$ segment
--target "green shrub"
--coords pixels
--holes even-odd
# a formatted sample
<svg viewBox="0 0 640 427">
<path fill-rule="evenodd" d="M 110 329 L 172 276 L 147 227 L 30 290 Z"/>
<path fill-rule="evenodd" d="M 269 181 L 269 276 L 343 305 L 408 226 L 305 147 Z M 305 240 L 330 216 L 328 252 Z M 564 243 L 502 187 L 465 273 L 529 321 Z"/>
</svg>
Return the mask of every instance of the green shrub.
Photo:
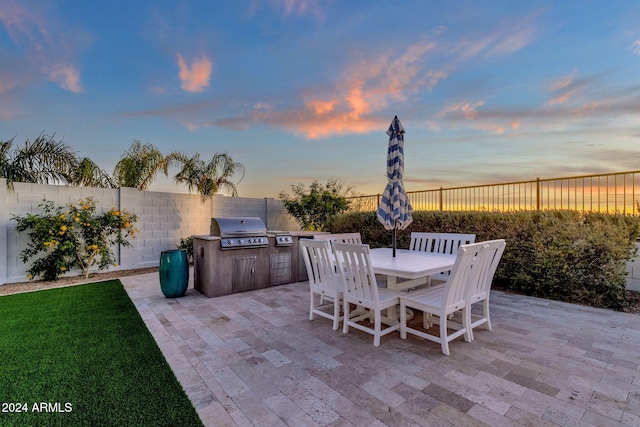
<svg viewBox="0 0 640 427">
<path fill-rule="evenodd" d="M 476 241 L 504 238 L 508 244 L 494 279 L 494 287 L 534 296 L 618 310 L 623 310 L 627 302 L 626 283 L 626 263 L 635 253 L 635 243 L 640 231 L 639 218 L 623 215 L 595 213 L 581 213 L 573 211 L 536 211 L 501 213 L 479 212 L 421 212 L 413 212 L 414 221 L 406 230 L 398 231 L 398 248 L 408 247 L 412 231 L 476 233 Z M 391 232 L 384 229 L 377 220 L 374 212 L 343 214 L 336 219 L 331 229 L 333 233 L 360 232 L 364 242 L 374 247 L 387 247 L 391 245 Z"/>
<path fill-rule="evenodd" d="M 44 213 L 38 214 L 28 214 L 23 217 L 15 215 L 11 218 L 19 223 L 15 229 L 19 232 L 27 231 L 30 239 L 27 249 L 21 252 L 22 261 L 26 263 L 36 257 L 29 269 L 27 278 L 31 279 L 41 275 L 45 281 L 54 281 L 74 267 L 79 267 L 86 279 L 91 268 L 97 266 L 100 270 L 105 269 L 112 265 L 117 266 L 111 246 L 117 244 L 124 246 L 130 246 L 127 236 L 134 238 L 137 231 L 134 227 L 137 216 L 126 211 L 113 208 L 97 216 L 95 202 L 91 197 L 80 201 L 78 205 L 71 204 L 66 208 L 54 206 L 53 202 L 44 200 L 39 206 Z"/>
<path fill-rule="evenodd" d="M 193 263 L 193 236 L 188 236 L 190 237 L 182 238 L 181 237 L 180 242 L 177 246 L 178 249 L 182 249 L 186 250 L 188 258 L 189 263 Z"/>
</svg>

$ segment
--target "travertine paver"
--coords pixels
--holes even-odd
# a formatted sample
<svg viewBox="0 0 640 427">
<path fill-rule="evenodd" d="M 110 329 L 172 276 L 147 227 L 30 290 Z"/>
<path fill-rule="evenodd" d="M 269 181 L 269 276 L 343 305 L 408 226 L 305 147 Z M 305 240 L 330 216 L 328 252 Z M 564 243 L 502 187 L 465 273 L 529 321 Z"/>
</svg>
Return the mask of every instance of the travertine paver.
<svg viewBox="0 0 640 427">
<path fill-rule="evenodd" d="M 451 343 L 451 356 L 442 356 L 439 345 L 412 336 L 402 341 L 397 333 L 383 337 L 379 348 L 373 347 L 371 336 L 351 328 L 348 334 L 332 330 L 329 319 L 308 320 L 308 284 L 303 282 L 210 299 L 190 287 L 185 297 L 170 300 L 161 295 L 157 273 L 120 279 L 206 426 L 584 426 L 640 425 L 640 316 L 496 292 L 491 292 L 492 331 L 476 330 L 472 344 L 459 339 Z"/>
</svg>

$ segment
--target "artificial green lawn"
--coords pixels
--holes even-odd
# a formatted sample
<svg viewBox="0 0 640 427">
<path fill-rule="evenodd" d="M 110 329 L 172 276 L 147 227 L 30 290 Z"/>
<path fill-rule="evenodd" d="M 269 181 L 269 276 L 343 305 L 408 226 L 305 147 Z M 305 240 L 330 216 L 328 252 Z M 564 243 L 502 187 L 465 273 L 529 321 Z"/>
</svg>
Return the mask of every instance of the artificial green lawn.
<svg viewBox="0 0 640 427">
<path fill-rule="evenodd" d="M 104 282 L 0 297 L 0 426 L 203 426 L 196 412 L 120 282 L 116 280 Z M 16 404 L 24 412 L 17 412 Z"/>
</svg>

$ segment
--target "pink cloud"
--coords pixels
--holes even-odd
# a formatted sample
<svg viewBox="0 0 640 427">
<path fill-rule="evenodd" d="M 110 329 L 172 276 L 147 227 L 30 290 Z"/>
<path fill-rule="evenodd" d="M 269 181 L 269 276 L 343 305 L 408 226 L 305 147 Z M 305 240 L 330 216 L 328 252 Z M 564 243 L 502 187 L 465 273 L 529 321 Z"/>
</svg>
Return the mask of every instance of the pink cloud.
<svg viewBox="0 0 640 427">
<path fill-rule="evenodd" d="M 321 8 L 318 0 L 271 0 L 275 7 L 283 9 L 283 16 L 286 17 L 297 15 L 298 16 L 311 16 L 320 20 L 324 18 L 324 13 Z"/>
<path fill-rule="evenodd" d="M 304 135 L 311 140 L 336 134 L 357 133 L 365 133 L 385 127 L 387 123 L 382 123 L 370 116 L 387 107 L 392 102 L 404 102 L 412 95 L 423 89 L 431 89 L 448 74 L 442 71 L 425 69 L 424 62 L 428 54 L 435 47 L 434 43 L 426 40 L 421 40 L 409 46 L 398 55 L 385 54 L 355 62 L 348 67 L 329 96 L 324 90 L 322 94 L 308 93 L 305 97 L 305 108 L 302 113 L 298 112 L 295 116 L 298 120 L 287 124 L 296 133 Z"/>
<path fill-rule="evenodd" d="M 4 73 L 0 77 L 5 83 L 1 85 L 0 90 L 7 90 L 17 86 L 27 85 L 35 80 L 44 79 L 54 82 L 64 89 L 77 93 L 82 92 L 80 81 L 80 73 L 74 63 L 78 51 L 82 44 L 87 43 L 90 38 L 86 32 L 63 23 L 56 22 L 51 16 L 55 16 L 55 11 L 49 9 L 50 4 L 35 8 L 29 7 L 17 1 L 6 0 L 0 9 L 0 22 L 4 25 L 9 36 L 22 53 L 12 58 L 12 64 L 21 64 L 10 71 L 4 70 L 0 71 Z"/>
<path fill-rule="evenodd" d="M 184 90 L 188 92 L 202 92 L 205 87 L 209 86 L 209 82 L 212 70 L 212 64 L 206 56 L 202 55 L 193 60 L 190 67 L 187 65 L 182 56 L 178 52 L 177 56 L 179 69 L 179 77 L 182 82 L 181 87 Z"/>
<path fill-rule="evenodd" d="M 52 70 L 49 75 L 49 80 L 57 83 L 64 89 L 69 90 L 74 93 L 80 93 L 84 91 L 80 83 L 79 71 L 72 66 L 63 65 L 59 65 Z"/>
<path fill-rule="evenodd" d="M 440 114 L 440 116 L 453 115 L 464 118 L 466 120 L 471 120 L 475 119 L 478 113 L 477 109 L 483 105 L 484 105 L 485 101 L 480 101 L 473 103 L 467 100 L 464 100 L 448 107 Z"/>
<path fill-rule="evenodd" d="M 302 105 L 297 105 L 284 109 L 277 109 L 270 103 L 267 109 L 260 103 L 253 104 L 253 110 L 246 115 L 233 118 L 220 119 L 206 124 L 213 126 L 221 126 L 234 129 L 245 129 L 251 123 L 264 123 L 285 129 L 309 139 L 325 138 L 332 135 L 355 134 L 362 134 L 386 129 L 388 122 L 380 118 L 378 113 L 394 102 L 405 102 L 423 89 L 431 89 L 447 76 L 446 72 L 428 69 L 424 64 L 430 51 L 434 48 L 434 43 L 425 40 L 421 40 L 409 46 L 398 54 L 382 54 L 359 60 L 349 65 L 332 86 L 307 90 L 302 96 Z"/>
<path fill-rule="evenodd" d="M 552 83 L 550 87 L 552 97 L 547 102 L 548 105 L 553 105 L 567 103 L 584 92 L 591 82 L 593 78 L 585 79 L 574 79 L 575 72 L 570 75 L 563 77 Z"/>
<path fill-rule="evenodd" d="M 511 20 L 502 24 L 491 33 L 487 35 L 461 41 L 450 51 L 458 56 L 459 60 L 466 61 L 481 55 L 485 58 L 489 58 L 507 55 L 518 51 L 524 48 L 533 42 L 538 28 L 532 23 L 536 15 L 517 21 Z"/>
</svg>

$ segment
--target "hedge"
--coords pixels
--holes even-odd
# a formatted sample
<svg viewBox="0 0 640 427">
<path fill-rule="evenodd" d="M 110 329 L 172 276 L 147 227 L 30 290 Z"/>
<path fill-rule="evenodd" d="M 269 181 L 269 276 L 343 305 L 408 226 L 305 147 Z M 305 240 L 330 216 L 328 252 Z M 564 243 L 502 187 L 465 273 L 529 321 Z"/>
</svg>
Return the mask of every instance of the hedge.
<svg viewBox="0 0 640 427">
<path fill-rule="evenodd" d="M 485 212 L 456 212 L 422 211 L 413 213 L 414 222 L 405 230 L 397 232 L 398 248 L 408 247 L 411 232 L 416 231 L 463 233 L 475 233 L 477 242 L 487 240 L 505 238 L 507 245 L 493 283 L 494 288 L 550 299 L 623 311 L 627 305 L 626 278 L 626 262 L 636 254 L 635 242 L 640 233 L 640 220 L 636 217 L 616 214 L 582 213 L 573 211 L 555 210 L 501 213 Z M 360 232 L 364 242 L 373 247 L 390 247 L 392 233 L 384 229 L 378 221 L 374 212 L 361 213 L 349 213 L 338 216 L 330 227 L 333 233 Z"/>
</svg>

